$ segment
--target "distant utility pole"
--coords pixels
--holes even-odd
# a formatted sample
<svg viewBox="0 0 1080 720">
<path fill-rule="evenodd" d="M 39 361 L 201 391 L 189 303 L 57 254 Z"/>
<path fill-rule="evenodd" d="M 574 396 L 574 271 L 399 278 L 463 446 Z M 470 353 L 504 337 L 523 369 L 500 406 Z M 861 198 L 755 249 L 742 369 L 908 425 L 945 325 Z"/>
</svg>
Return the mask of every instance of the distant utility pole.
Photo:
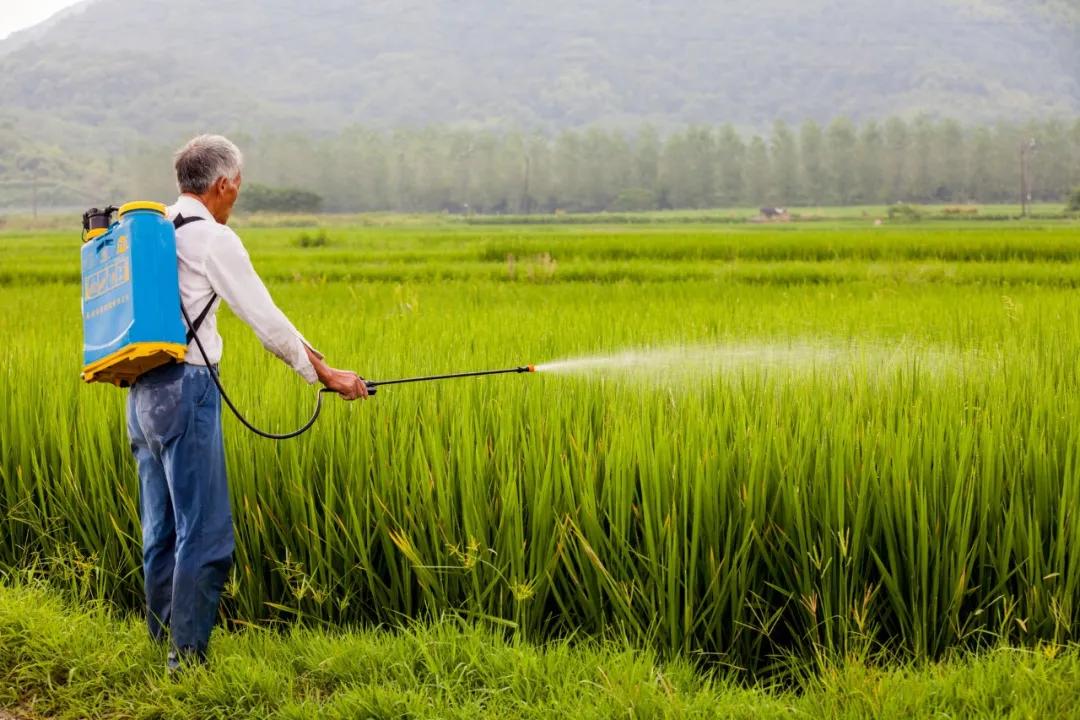
<svg viewBox="0 0 1080 720">
<path fill-rule="evenodd" d="M 1028 140 L 1020 144 L 1020 182 L 1021 204 L 1021 217 L 1028 217 L 1032 196 L 1030 170 L 1030 156 L 1034 153 L 1037 148 L 1037 142 L 1033 137 Z"/>
</svg>

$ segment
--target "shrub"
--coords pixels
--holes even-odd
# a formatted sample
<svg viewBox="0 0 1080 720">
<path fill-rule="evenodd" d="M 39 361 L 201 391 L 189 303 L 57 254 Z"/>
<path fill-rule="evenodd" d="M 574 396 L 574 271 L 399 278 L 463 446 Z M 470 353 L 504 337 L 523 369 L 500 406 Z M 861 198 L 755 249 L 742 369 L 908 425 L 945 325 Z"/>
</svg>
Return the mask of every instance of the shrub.
<svg viewBox="0 0 1080 720">
<path fill-rule="evenodd" d="M 294 244 L 298 247 L 302 248 L 323 247 L 327 246 L 330 242 L 328 235 L 324 229 L 321 229 L 316 232 L 309 233 L 305 232 L 296 237 Z"/>
<path fill-rule="evenodd" d="M 1066 212 L 1071 213 L 1080 213 L 1080 187 L 1078 187 L 1073 189 L 1068 198 Z"/>
<path fill-rule="evenodd" d="M 904 203 L 897 203 L 889 207 L 888 212 L 888 218 L 892 221 L 913 222 L 921 220 L 923 216 L 923 212 L 917 207 L 913 205 Z"/>
</svg>

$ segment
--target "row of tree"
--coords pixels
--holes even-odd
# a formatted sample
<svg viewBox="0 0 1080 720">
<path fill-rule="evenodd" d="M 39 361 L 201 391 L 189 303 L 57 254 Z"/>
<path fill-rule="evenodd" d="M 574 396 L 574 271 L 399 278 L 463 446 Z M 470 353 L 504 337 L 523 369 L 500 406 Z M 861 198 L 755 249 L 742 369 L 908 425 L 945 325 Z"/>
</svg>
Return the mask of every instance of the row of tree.
<svg viewBox="0 0 1080 720">
<path fill-rule="evenodd" d="M 554 135 L 444 128 L 385 131 L 357 127 L 323 139 L 299 134 L 236 138 L 246 152 L 248 180 L 275 188 L 299 188 L 319 195 L 326 211 L 400 210 L 499 213 L 664 209 L 775 205 L 783 206 L 915 203 L 1019 202 L 1022 151 L 1029 167 L 1026 186 L 1034 201 L 1064 201 L 1072 187 L 1080 186 L 1080 121 L 1052 120 L 1028 124 L 967 127 L 953 121 L 922 117 L 909 121 L 898 118 L 857 124 L 841 117 L 824 126 L 809 121 L 795 127 L 778 120 L 767 134 L 740 133 L 734 126 L 694 126 L 665 136 L 648 126 L 632 134 L 597 128 Z M 165 149 L 144 149 L 129 159 L 127 195 L 166 197 L 173 192 L 168 153 Z"/>
</svg>

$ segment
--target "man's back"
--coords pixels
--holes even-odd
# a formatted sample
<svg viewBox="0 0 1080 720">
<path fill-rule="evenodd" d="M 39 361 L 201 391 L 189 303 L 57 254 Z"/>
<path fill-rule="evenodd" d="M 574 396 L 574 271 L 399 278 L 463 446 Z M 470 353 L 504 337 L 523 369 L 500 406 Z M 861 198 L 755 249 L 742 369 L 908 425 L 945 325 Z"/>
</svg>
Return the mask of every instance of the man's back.
<svg viewBox="0 0 1080 720">
<path fill-rule="evenodd" d="M 238 317 L 250 326 L 265 347 L 288 364 L 311 384 L 318 379 L 305 349 L 310 345 L 274 303 L 265 286 L 255 271 L 248 254 L 237 234 L 226 225 L 219 224 L 199 199 L 184 193 L 166 212 L 172 222 L 179 216 L 188 219 L 199 217 L 203 220 L 185 223 L 177 230 L 176 239 L 179 283 L 182 305 L 192 320 L 200 316 L 211 302 L 215 303 L 199 326 L 199 337 L 206 352 L 205 360 L 194 342 L 189 344 L 186 362 L 199 365 L 220 363 L 224 345 L 217 328 L 217 298 L 223 299 Z"/>
</svg>

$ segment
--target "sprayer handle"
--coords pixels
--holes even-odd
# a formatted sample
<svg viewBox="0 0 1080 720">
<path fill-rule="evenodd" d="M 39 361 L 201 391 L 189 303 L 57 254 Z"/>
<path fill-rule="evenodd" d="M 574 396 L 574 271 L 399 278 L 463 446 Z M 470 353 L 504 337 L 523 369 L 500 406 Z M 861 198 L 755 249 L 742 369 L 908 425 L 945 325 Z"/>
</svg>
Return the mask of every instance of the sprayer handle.
<svg viewBox="0 0 1080 720">
<path fill-rule="evenodd" d="M 368 393 L 368 397 L 374 396 L 377 392 L 377 386 L 373 385 L 370 381 L 364 381 Z"/>
</svg>

